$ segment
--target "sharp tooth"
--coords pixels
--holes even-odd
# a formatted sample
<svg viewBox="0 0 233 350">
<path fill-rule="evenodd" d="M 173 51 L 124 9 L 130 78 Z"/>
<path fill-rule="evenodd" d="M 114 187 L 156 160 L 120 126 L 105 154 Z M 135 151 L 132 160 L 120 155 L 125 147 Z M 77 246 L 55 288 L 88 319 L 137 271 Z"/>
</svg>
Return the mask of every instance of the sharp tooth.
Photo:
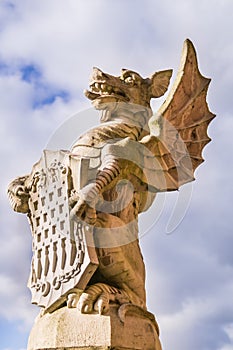
<svg viewBox="0 0 233 350">
<path fill-rule="evenodd" d="M 96 92 L 97 91 L 98 91 L 95 86 L 94 84 L 90 86 L 90 91 Z"/>
<path fill-rule="evenodd" d="M 100 84 L 99 83 L 95 83 L 94 85 L 96 89 L 99 89 L 100 88 Z"/>
</svg>

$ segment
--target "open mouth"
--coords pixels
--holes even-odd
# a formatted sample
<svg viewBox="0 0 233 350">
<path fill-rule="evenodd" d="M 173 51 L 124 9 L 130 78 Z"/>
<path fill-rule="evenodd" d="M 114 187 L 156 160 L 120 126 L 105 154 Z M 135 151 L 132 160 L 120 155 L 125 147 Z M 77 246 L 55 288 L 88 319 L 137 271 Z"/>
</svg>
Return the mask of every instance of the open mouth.
<svg viewBox="0 0 233 350">
<path fill-rule="evenodd" d="M 90 84 L 90 90 L 85 90 L 85 94 L 89 99 L 94 100 L 101 97 L 101 98 L 108 97 L 113 97 L 121 100 L 128 101 L 129 101 L 129 99 L 124 92 L 120 88 L 109 85 L 105 82 L 99 82 L 95 81 Z"/>
</svg>

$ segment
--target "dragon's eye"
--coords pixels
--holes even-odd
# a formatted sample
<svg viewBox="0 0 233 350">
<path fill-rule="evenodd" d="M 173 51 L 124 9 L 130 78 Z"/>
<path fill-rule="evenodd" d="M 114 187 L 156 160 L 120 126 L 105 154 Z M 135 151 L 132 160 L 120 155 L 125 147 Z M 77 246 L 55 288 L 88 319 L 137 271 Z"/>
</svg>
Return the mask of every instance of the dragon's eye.
<svg viewBox="0 0 233 350">
<path fill-rule="evenodd" d="M 125 83 L 132 85 L 134 84 L 134 80 L 132 76 L 129 76 L 124 79 Z"/>
</svg>

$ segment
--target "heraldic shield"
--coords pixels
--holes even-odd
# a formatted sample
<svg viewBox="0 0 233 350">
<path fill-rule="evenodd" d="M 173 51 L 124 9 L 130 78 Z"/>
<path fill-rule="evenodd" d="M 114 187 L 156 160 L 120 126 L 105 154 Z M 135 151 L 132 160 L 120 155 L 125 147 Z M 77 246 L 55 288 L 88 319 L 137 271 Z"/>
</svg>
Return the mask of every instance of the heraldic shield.
<svg viewBox="0 0 233 350">
<path fill-rule="evenodd" d="M 33 243 L 32 244 L 33 254 L 31 268 L 31 272 L 28 284 L 32 294 L 32 303 L 33 303 L 45 308 L 45 311 L 51 312 L 60 306 L 66 301 L 67 295 L 75 289 L 84 290 L 98 266 L 98 261 L 94 246 L 92 228 L 83 222 L 71 220 L 69 212 L 69 197 L 81 188 L 86 184 L 89 164 L 89 160 L 71 156 L 67 151 L 53 151 L 45 150 L 39 162 L 34 165 L 31 173 L 27 180 L 27 186 L 30 190 L 29 206 L 30 210 L 28 216 L 31 227 Z"/>
</svg>

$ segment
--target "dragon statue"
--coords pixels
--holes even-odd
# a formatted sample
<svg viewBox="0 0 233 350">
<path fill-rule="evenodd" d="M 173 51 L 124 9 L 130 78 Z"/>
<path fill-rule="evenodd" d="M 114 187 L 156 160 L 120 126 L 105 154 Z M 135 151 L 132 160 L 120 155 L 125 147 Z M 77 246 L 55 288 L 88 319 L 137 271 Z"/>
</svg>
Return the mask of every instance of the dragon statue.
<svg viewBox="0 0 233 350">
<path fill-rule="evenodd" d="M 85 226 L 87 235 L 91 236 L 92 243 L 87 243 L 95 257 L 94 268 L 84 282 L 79 279 L 70 287 L 63 290 L 48 302 L 43 301 L 54 286 L 54 293 L 58 293 L 59 286 L 69 278 L 74 280 L 75 270 L 69 276 L 69 271 L 59 280 L 67 259 L 67 246 L 70 244 L 72 266 L 76 258 L 78 247 L 61 238 L 62 269 L 50 285 L 46 278 L 50 273 L 54 275 L 58 259 L 58 243 L 53 243 L 52 252 L 47 244 L 37 250 L 36 245 L 41 243 L 41 232 L 37 234 L 37 240 L 34 245 L 34 254 L 30 287 L 41 291 L 41 297 L 33 301 L 51 312 L 65 303 L 70 308 L 77 307 L 84 313 L 106 313 L 111 302 L 119 305 L 132 304 L 146 311 L 145 268 L 138 240 L 138 215 L 148 209 L 159 192 L 178 190 L 180 186 L 194 180 L 194 171 L 203 161 L 202 150 L 210 140 L 207 133 L 207 128 L 214 116 L 209 110 L 206 100 L 206 96 L 210 80 L 202 76 L 199 70 L 194 47 L 190 40 L 185 40 L 180 67 L 170 92 L 155 116 L 150 106 L 150 100 L 164 95 L 167 90 L 173 70 L 156 71 L 150 78 L 144 78 L 132 70 L 123 69 L 118 77 L 103 72 L 97 68 L 93 69 L 89 90 L 85 91 L 86 97 L 91 100 L 94 107 L 101 112 L 101 124 L 78 138 L 66 155 L 74 164 L 68 167 L 69 176 L 73 176 L 72 185 L 67 181 L 68 207 L 66 215 L 73 224 Z M 39 187 L 43 190 L 44 178 L 38 163 L 34 167 L 33 175 L 19 177 L 9 185 L 8 192 L 13 209 L 18 212 L 26 213 L 33 228 L 40 226 L 38 217 L 33 214 L 37 209 L 38 199 L 32 201 Z M 84 159 L 85 170 L 80 171 L 87 177 L 83 184 L 76 185 L 77 166 L 75 160 Z M 56 156 L 56 162 L 50 163 L 50 174 L 56 184 L 55 164 L 61 164 Z M 67 169 L 61 168 L 61 173 L 67 175 Z M 43 216 L 46 223 L 48 213 L 44 211 Z M 41 285 L 37 282 L 44 278 Z M 43 231 L 45 235 L 49 227 Z"/>
</svg>

